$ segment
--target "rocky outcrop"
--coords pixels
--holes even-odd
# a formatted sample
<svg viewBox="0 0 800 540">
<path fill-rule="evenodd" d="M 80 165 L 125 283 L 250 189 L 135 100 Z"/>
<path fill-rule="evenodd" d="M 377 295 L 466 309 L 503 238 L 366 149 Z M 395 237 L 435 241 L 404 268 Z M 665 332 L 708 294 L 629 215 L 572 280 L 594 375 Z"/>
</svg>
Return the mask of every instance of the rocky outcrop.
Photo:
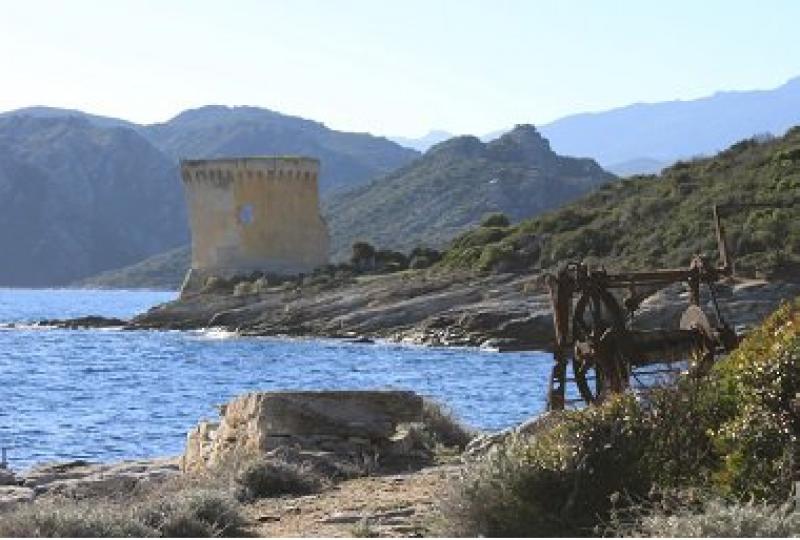
<svg viewBox="0 0 800 540">
<path fill-rule="evenodd" d="M 535 277 L 510 274 L 477 275 L 469 273 L 439 273 L 420 271 L 399 274 L 363 276 L 322 286 L 312 283 L 284 284 L 260 290 L 257 294 L 242 296 L 230 292 L 200 295 L 159 306 L 135 318 L 132 327 L 186 329 L 217 326 L 246 335 L 294 335 L 336 337 L 369 336 L 417 344 L 480 346 L 492 339 L 487 345 L 500 349 L 548 349 L 552 340 L 552 326 L 547 295 L 532 285 Z"/>
<path fill-rule="evenodd" d="M 479 434 L 468 443 L 462 455 L 464 462 L 482 458 L 496 449 L 503 446 L 510 440 L 521 437 L 533 437 L 538 433 L 554 426 L 563 416 L 563 411 L 547 411 L 530 418 L 519 424 L 497 432 Z"/>
<path fill-rule="evenodd" d="M 42 320 L 37 323 L 38 326 L 72 329 L 109 328 L 119 328 L 127 326 L 128 322 L 118 318 L 92 315 L 71 319 L 48 319 Z"/>
<path fill-rule="evenodd" d="M 286 391 L 244 394 L 220 408 L 220 422 L 202 422 L 188 433 L 186 451 L 181 460 L 181 469 L 185 471 L 202 470 L 244 456 L 249 457 L 263 455 L 282 447 L 293 447 L 308 451 L 332 452 L 343 455 L 352 454 L 357 455 L 408 451 L 408 431 L 401 428 L 405 424 L 422 422 L 422 398 L 412 392 L 396 391 Z"/>
<path fill-rule="evenodd" d="M 30 502 L 42 495 L 57 495 L 78 498 L 98 496 L 109 496 L 127 492 L 144 482 L 163 480 L 179 474 L 178 458 L 157 458 L 146 460 L 135 460 L 109 464 L 93 463 L 80 460 L 42 464 L 16 475 L 10 474 L 2 478 L 13 478 L 13 485 L 4 485 L 0 480 L 0 510 L 21 503 Z"/>
<path fill-rule="evenodd" d="M 552 350 L 553 332 L 549 296 L 536 275 L 451 273 L 419 271 L 385 275 L 360 276 L 322 285 L 304 281 L 263 288 L 248 296 L 236 295 L 231 291 L 203 295 L 159 306 L 133 319 L 131 327 L 188 329 L 216 326 L 245 335 L 290 335 L 336 337 L 366 336 L 424 345 L 447 346 L 481 346 L 497 350 Z M 717 287 L 719 305 L 725 319 L 743 331 L 760 321 L 782 302 L 800 295 L 800 282 L 739 280 Z M 688 306 L 688 288 L 681 283 L 655 292 L 643 302 L 634 322 L 636 328 L 678 328 L 681 314 Z M 710 315 L 715 311 L 710 297 L 704 287 L 702 301 L 704 311 Z"/>
<path fill-rule="evenodd" d="M 800 295 L 800 283 L 758 280 L 742 280 L 716 286 L 716 296 L 722 317 L 736 328 L 739 334 L 756 325 L 770 314 L 784 301 L 788 301 Z M 689 294 L 688 287 L 683 284 L 675 284 L 658 291 L 644 300 L 633 322 L 635 328 L 677 328 L 682 314 L 687 307 Z M 713 324 L 717 324 L 713 301 L 707 288 L 703 287 L 701 291 L 701 306 Z"/>
</svg>

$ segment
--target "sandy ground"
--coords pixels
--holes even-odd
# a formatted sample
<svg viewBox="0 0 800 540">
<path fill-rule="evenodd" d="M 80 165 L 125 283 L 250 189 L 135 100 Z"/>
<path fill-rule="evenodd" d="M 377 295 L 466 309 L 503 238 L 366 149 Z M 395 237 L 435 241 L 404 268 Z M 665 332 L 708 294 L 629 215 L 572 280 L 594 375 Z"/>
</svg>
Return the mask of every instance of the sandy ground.
<svg viewBox="0 0 800 540">
<path fill-rule="evenodd" d="M 274 499 L 264 499 L 246 507 L 246 514 L 254 523 L 252 533 L 259 536 L 318 537 L 351 537 L 356 536 L 411 537 L 430 536 L 435 534 L 439 515 L 436 502 L 448 479 L 458 474 L 459 465 L 439 465 L 425 468 L 417 472 L 383 476 L 366 477 L 343 482 L 322 493 L 299 497 L 285 497 Z"/>
</svg>

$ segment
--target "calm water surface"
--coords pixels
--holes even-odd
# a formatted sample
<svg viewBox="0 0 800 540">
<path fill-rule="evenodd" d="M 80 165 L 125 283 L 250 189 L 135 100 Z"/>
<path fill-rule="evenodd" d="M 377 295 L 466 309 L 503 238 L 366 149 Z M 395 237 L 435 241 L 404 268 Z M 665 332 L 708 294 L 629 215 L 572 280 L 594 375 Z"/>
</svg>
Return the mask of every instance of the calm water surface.
<svg viewBox="0 0 800 540">
<path fill-rule="evenodd" d="M 442 401 L 466 422 L 483 429 L 505 428 L 543 409 L 550 356 L 542 353 L 494 353 L 471 349 L 426 348 L 384 344 L 367 345 L 328 340 L 230 337 L 216 332 L 176 332 L 96 330 L 66 330 L 0 327 L 0 446 L 8 448 L 11 467 L 20 469 L 38 462 L 79 458 L 100 461 L 179 454 L 183 449 L 186 432 L 202 418 L 216 418 L 214 406 L 246 391 L 276 389 L 410 389 Z M 155 292 L 0 289 L 0 323 L 24 323 L 46 318 L 60 318 L 94 314 L 126 318 L 153 305 L 172 299 L 175 293 Z"/>
</svg>

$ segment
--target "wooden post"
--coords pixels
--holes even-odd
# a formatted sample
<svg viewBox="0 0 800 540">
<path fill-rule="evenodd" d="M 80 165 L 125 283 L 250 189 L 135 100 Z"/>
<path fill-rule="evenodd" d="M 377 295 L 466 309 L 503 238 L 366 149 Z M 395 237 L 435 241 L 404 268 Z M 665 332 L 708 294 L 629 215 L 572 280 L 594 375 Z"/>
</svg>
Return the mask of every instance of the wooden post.
<svg viewBox="0 0 800 540">
<path fill-rule="evenodd" d="M 563 410 L 565 405 L 566 381 L 566 373 L 569 356 L 568 349 L 570 344 L 569 335 L 569 319 L 574 285 L 565 268 L 559 273 L 558 277 L 551 275 L 547 275 L 547 284 L 549 288 L 553 319 L 555 337 L 554 360 L 548 394 L 548 410 Z"/>
</svg>

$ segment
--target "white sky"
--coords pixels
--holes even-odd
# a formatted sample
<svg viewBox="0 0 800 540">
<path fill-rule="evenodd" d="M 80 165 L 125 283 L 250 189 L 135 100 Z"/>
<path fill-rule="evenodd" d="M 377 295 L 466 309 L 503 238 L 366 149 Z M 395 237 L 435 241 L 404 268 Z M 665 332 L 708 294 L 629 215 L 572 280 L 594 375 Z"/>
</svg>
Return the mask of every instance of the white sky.
<svg viewBox="0 0 800 540">
<path fill-rule="evenodd" d="M 74 0 L 68 1 L 0 0 L 0 111 L 33 105 L 68 107 L 145 123 L 164 121 L 184 109 L 209 104 L 254 105 L 321 121 L 332 128 L 417 137 L 433 127 L 457 133 L 483 133 L 523 122 L 541 124 L 574 112 L 602 110 L 635 102 L 695 98 L 721 90 L 770 89 L 800 74 L 800 1 L 672 0 L 540 0 L 288 0 L 282 1 Z"/>
</svg>

